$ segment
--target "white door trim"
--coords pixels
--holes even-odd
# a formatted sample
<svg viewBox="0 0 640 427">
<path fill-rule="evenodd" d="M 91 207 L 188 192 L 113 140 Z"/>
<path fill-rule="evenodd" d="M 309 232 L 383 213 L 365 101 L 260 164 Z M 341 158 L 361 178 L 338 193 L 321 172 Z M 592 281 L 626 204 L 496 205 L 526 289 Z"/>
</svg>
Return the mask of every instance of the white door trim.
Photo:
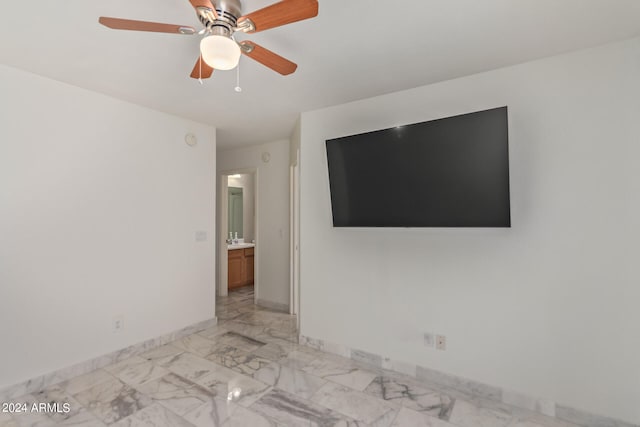
<svg viewBox="0 0 640 427">
<path fill-rule="evenodd" d="M 300 316 L 299 315 L 300 291 L 299 274 L 300 269 L 299 220 L 300 212 L 299 169 L 300 153 L 298 149 L 296 152 L 297 160 L 293 166 L 290 166 L 290 314 L 298 315 L 297 320 L 299 329 Z"/>
</svg>

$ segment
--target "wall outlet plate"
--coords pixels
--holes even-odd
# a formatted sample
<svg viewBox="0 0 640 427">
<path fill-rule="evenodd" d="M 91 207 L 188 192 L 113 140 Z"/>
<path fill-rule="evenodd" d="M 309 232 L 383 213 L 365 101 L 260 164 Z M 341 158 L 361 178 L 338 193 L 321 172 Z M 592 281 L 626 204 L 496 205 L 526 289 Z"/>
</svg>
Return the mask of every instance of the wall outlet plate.
<svg viewBox="0 0 640 427">
<path fill-rule="evenodd" d="M 442 335 L 437 335 L 436 338 L 436 349 L 444 351 L 445 349 L 446 351 L 446 336 Z"/>
</svg>

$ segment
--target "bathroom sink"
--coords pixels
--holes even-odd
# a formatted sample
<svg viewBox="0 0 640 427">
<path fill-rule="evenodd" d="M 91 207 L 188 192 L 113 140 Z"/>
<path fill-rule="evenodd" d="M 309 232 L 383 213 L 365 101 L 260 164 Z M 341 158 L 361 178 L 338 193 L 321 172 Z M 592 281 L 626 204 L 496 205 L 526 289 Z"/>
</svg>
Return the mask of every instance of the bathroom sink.
<svg viewBox="0 0 640 427">
<path fill-rule="evenodd" d="M 240 249 L 256 247 L 254 243 L 239 243 L 237 244 L 227 244 L 227 249 L 230 250 Z"/>
</svg>

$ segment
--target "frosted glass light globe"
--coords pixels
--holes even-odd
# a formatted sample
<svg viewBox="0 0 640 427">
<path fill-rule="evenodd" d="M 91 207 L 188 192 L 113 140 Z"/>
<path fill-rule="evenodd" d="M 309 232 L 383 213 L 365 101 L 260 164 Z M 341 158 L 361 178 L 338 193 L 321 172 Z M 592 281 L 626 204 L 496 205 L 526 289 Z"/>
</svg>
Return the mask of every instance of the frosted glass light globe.
<svg viewBox="0 0 640 427">
<path fill-rule="evenodd" d="M 203 60 L 211 67 L 218 70 L 229 70 L 235 68 L 238 64 L 241 53 L 240 47 L 238 45 L 235 41 L 228 37 L 220 35 L 211 35 L 201 39 L 200 48 Z"/>
</svg>

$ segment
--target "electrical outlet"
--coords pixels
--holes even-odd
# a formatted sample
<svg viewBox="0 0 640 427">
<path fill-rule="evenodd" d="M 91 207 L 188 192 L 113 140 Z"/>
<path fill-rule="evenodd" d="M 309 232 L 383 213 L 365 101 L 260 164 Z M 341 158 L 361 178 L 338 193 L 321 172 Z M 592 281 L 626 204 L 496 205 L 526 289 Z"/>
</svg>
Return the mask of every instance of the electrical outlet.
<svg viewBox="0 0 640 427">
<path fill-rule="evenodd" d="M 434 335 L 431 333 L 424 333 L 423 338 L 424 345 L 428 347 L 434 347 Z"/>
<path fill-rule="evenodd" d="M 446 351 L 446 336 L 442 335 L 437 335 L 436 338 L 436 349 L 444 351 L 445 349 Z"/>
<path fill-rule="evenodd" d="M 124 317 L 121 315 L 114 317 L 112 327 L 113 325 L 113 332 L 116 333 L 120 332 L 124 327 Z"/>
</svg>

